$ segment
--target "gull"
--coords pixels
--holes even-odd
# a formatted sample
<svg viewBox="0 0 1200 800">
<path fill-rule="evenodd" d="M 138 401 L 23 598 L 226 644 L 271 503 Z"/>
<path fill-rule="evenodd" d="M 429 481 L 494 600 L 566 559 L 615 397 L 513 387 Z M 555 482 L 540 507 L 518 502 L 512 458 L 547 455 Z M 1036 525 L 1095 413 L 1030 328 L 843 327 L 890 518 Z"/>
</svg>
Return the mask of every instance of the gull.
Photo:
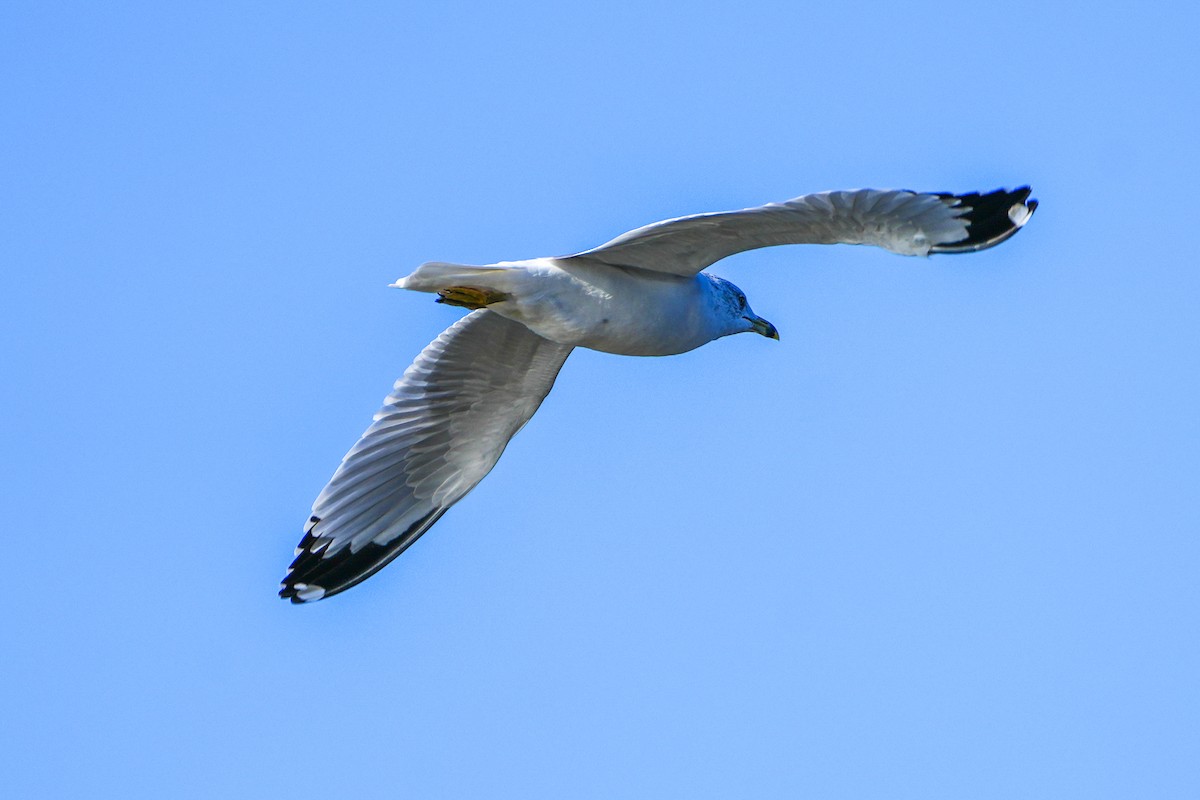
<svg viewBox="0 0 1200 800">
<path fill-rule="evenodd" d="M 686 352 L 728 335 L 750 331 L 778 341 L 776 327 L 753 311 L 738 286 L 702 271 L 729 255 L 768 246 L 809 243 L 867 244 L 908 256 L 980 251 L 1006 241 L 1027 222 L 1038 205 L 1025 185 L 1012 191 L 960 194 L 865 189 L 816 193 L 754 208 L 681 217 L 651 224 L 574 255 L 472 266 L 440 262 L 425 263 L 392 286 L 437 295 L 436 301 L 472 310 L 429 343 L 394 386 L 394 390 L 318 496 L 279 594 L 294 603 L 308 603 L 340 593 L 373 575 L 410 546 L 485 477 L 499 459 L 510 439 L 529 421 L 551 389 L 564 362 L 575 346 L 630 356 L 664 356 Z"/>
</svg>

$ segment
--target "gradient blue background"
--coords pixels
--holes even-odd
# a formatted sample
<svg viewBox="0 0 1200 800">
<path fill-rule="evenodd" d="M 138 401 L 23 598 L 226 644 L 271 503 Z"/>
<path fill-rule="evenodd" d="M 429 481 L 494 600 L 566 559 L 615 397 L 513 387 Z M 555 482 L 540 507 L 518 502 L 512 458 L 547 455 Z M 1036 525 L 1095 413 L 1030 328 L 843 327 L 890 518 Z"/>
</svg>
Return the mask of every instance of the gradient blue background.
<svg viewBox="0 0 1200 800">
<path fill-rule="evenodd" d="M 429 4 L 6 4 L 0 15 L 0 216 L 4 549 L 0 721 L 0 781 L 6 797 L 449 797 L 1194 798 L 1200 795 L 1200 435 L 1196 5 L 743 3 L 731 4 Z M 676 359 L 630 359 L 578 351 L 543 408 L 485 482 L 403 557 L 367 583 L 328 602 L 297 609 L 274 597 L 311 502 L 404 367 L 458 312 L 385 286 L 426 259 L 483 262 L 577 251 L 652 220 L 858 186 L 967 191 L 1031 183 L 1043 205 L 1029 227 L 1006 245 L 976 256 L 906 259 L 863 248 L 778 248 L 734 257 L 713 270 L 739 284 L 783 338 L 733 337 Z"/>
</svg>

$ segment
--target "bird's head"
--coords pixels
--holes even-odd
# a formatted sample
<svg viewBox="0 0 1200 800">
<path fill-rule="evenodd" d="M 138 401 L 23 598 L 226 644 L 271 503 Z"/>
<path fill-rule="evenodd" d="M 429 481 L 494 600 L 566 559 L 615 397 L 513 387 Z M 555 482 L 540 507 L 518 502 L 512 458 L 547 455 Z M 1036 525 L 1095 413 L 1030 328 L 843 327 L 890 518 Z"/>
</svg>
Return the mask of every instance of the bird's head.
<svg viewBox="0 0 1200 800">
<path fill-rule="evenodd" d="M 779 340 L 779 333 L 773 324 L 755 314 L 749 305 L 745 293 L 731 282 L 715 276 L 707 275 L 713 286 L 713 302 L 720 317 L 725 326 L 719 336 L 745 332 L 754 332 L 772 339 Z"/>
</svg>

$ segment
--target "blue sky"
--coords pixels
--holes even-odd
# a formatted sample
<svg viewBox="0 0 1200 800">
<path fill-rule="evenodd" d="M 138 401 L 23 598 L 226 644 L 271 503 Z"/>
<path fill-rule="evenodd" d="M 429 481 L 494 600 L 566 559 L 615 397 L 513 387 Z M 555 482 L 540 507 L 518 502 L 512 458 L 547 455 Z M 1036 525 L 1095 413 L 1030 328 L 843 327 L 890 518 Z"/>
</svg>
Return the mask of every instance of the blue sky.
<svg viewBox="0 0 1200 800">
<path fill-rule="evenodd" d="M 9 537 L 0 679 L 0 783 L 11 797 L 457 797 L 1188 798 L 1200 795 L 1200 549 L 1196 226 L 1196 5 L 1097 8 L 1092 4 L 806 4 L 749 2 L 732 5 L 390 4 L 7 4 L 0 14 L 0 254 L 4 267 L 0 449 Z M 545 404 L 484 483 L 398 561 L 357 589 L 318 605 L 294 608 L 274 596 L 313 499 L 404 367 L 458 312 L 386 286 L 426 259 L 476 263 L 578 251 L 653 220 L 859 186 L 969 191 L 1031 183 L 1043 205 L 1025 232 L 989 253 L 915 261 L 861 248 L 776 248 L 733 257 L 712 270 L 740 285 L 783 338 L 731 337 L 679 358 L 631 359 L 577 351 Z"/>
</svg>

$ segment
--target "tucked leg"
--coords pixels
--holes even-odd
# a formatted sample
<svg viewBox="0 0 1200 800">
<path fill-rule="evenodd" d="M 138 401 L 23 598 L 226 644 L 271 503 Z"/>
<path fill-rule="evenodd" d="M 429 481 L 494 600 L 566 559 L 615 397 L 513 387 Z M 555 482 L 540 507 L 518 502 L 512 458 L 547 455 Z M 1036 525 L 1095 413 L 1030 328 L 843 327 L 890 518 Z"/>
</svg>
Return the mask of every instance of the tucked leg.
<svg viewBox="0 0 1200 800">
<path fill-rule="evenodd" d="M 473 309 L 483 308 L 491 304 L 501 302 L 511 298 L 508 294 L 494 290 L 460 286 L 452 286 L 437 292 L 438 296 L 436 302 Z"/>
</svg>

